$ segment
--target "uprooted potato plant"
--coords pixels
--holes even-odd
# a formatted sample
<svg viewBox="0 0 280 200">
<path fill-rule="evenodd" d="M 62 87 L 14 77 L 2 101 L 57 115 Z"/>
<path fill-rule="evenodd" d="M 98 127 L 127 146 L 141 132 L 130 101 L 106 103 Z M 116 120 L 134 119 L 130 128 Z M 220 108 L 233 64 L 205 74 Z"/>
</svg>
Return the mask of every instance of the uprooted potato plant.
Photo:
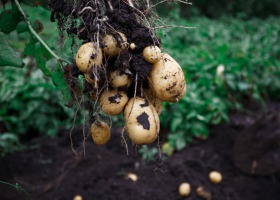
<svg viewBox="0 0 280 200">
<path fill-rule="evenodd" d="M 71 0 L 67 1 L 55 0 L 48 0 L 52 13 L 52 20 L 57 22 L 63 38 L 66 31 L 69 36 L 74 36 L 83 42 L 80 47 L 73 45 L 76 55 L 71 66 L 66 67 L 67 81 L 74 100 L 78 102 L 83 102 L 90 115 L 90 132 L 96 144 L 106 144 L 110 138 L 110 129 L 107 123 L 100 116 L 100 112 L 112 117 L 123 113 L 125 123 L 122 135 L 122 143 L 127 145 L 125 132 L 132 143 L 139 145 L 152 143 L 158 138 L 160 129 L 159 116 L 162 109 L 162 102 L 178 102 L 184 95 L 186 91 L 186 84 L 183 71 L 178 63 L 168 54 L 161 51 L 161 41 L 155 34 L 159 20 L 153 10 L 157 5 L 168 1 L 164 1 L 151 5 L 149 0 L 140 0 L 136 1 L 126 0 Z M 84 85 L 81 93 L 76 81 L 79 77 L 83 77 Z"/>
</svg>

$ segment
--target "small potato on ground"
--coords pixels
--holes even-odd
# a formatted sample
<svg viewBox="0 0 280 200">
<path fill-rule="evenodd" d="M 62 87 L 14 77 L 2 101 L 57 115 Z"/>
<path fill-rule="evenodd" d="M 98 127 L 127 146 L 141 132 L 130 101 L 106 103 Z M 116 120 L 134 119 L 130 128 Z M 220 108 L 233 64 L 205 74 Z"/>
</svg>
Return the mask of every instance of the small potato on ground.
<svg viewBox="0 0 280 200">
<path fill-rule="evenodd" d="M 182 182 L 179 186 L 178 191 L 180 195 L 180 196 L 185 197 L 189 196 L 191 192 L 191 187 L 189 183 L 185 182 L 183 184 Z"/>
<path fill-rule="evenodd" d="M 219 172 L 217 171 L 213 171 L 209 173 L 209 180 L 213 183 L 217 184 L 221 182 L 222 180 L 222 174 Z"/>
<path fill-rule="evenodd" d="M 73 198 L 73 200 L 83 200 L 82 196 L 80 195 L 75 195 Z"/>
<path fill-rule="evenodd" d="M 128 179 L 134 182 L 136 182 L 138 180 L 138 176 L 135 174 L 133 173 L 129 173 L 126 175 L 126 179 Z"/>
</svg>

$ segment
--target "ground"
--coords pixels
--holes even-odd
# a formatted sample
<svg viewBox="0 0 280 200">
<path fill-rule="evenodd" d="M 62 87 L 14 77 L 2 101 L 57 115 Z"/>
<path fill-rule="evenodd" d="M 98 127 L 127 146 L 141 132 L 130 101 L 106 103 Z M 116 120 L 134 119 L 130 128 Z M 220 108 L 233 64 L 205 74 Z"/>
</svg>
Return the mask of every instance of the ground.
<svg viewBox="0 0 280 200">
<path fill-rule="evenodd" d="M 270 116 L 266 121 L 266 115 L 261 109 L 253 109 L 253 111 L 242 113 L 231 113 L 230 118 L 230 123 L 225 123 L 211 128 L 209 140 L 196 140 L 184 150 L 174 153 L 171 157 L 164 161 L 157 160 L 149 163 L 143 163 L 135 149 L 131 148 L 129 157 L 120 143 L 120 134 L 118 130 L 113 130 L 112 139 L 107 146 L 96 146 L 92 142 L 90 137 L 86 143 L 85 158 L 81 156 L 76 156 L 71 149 L 67 130 L 61 130 L 57 138 L 36 138 L 28 142 L 30 148 L 24 151 L 5 156 L 0 161 L 0 180 L 12 183 L 18 183 L 29 192 L 34 200 L 72 200 L 73 196 L 78 194 L 82 195 L 84 200 L 125 200 L 145 200 L 177 200 L 184 199 L 193 200 L 200 199 L 195 193 L 196 187 L 202 186 L 211 193 L 214 200 L 275 200 L 280 199 L 279 193 L 280 189 L 280 175 L 277 169 L 267 175 L 248 174 L 237 168 L 233 158 L 238 146 L 237 137 L 239 142 L 247 132 L 259 123 L 258 119 L 262 117 L 264 125 L 260 131 L 266 135 L 272 134 L 270 127 L 276 127 L 280 130 L 275 120 L 271 120 Z M 9 186 L 1 184 L 0 189 L 1 200 L 28 199 L 22 193 Z M 182 181 L 191 183 L 192 192 L 189 197 L 183 198 L 178 195 L 178 186 Z M 221 171 L 224 180 L 219 184 L 211 184 L 208 179 L 208 173 L 213 170 Z M 138 182 L 133 182 L 124 178 L 129 171 L 138 175 Z M 269 110 L 280 113 L 280 103 L 269 104 Z M 251 150 L 247 149 L 244 155 Z M 74 131 L 79 132 L 78 128 Z"/>
</svg>

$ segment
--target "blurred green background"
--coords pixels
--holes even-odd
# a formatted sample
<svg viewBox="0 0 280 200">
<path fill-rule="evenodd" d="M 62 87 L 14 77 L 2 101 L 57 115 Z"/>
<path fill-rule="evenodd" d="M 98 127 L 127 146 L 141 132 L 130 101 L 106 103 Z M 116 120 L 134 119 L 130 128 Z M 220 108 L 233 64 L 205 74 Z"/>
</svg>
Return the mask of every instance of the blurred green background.
<svg viewBox="0 0 280 200">
<path fill-rule="evenodd" d="M 166 139 L 171 153 L 174 149 L 181 150 L 194 138 L 204 139 L 208 137 L 209 131 L 209 126 L 228 121 L 228 113 L 232 110 L 245 110 L 244 105 L 259 104 L 265 109 L 266 101 L 280 101 L 280 5 L 276 0 L 262 1 L 256 1 L 252 0 L 244 2 L 240 0 L 223 1 L 213 0 L 198 0 L 193 2 L 193 6 L 176 3 L 166 3 L 157 7 L 157 11 L 166 25 L 195 27 L 195 29 L 172 28 L 158 29 L 157 33 L 162 41 L 164 50 L 172 55 L 180 64 L 185 72 L 187 83 L 187 93 L 178 104 L 165 104 L 161 116 L 161 125 L 168 133 Z M 50 136 L 54 137 L 60 127 L 70 128 L 73 122 L 75 109 L 69 109 L 63 105 L 63 88 L 57 89 L 53 84 L 53 80 L 45 76 L 37 67 L 38 63 L 31 56 L 24 58 L 25 68 L 0 67 L 0 155 L 24 148 L 20 141 L 40 135 Z M 50 23 L 50 11 L 41 7 L 32 7 L 24 4 L 23 9 L 28 13 L 30 22 L 38 20 L 43 24 L 44 28 L 39 34 L 54 51 L 64 59 L 71 60 L 74 54 L 70 47 L 71 39 L 66 40 L 62 45 L 62 40 L 58 40 L 58 31 L 56 23 Z M 31 43 L 32 39 L 29 33 L 25 32 L 20 33 L 18 24 L 17 30 L 7 34 L 0 31 L 0 35 L 15 51 L 15 55 L 24 55 L 27 51 L 25 45 Z M 47 67 L 53 69 L 57 67 L 57 63 L 52 59 L 45 60 Z M 0 13 L 5 11 L 1 5 Z M 83 121 L 78 120 L 77 125 Z M 7 4 L 6 9 L 11 8 Z"/>
</svg>

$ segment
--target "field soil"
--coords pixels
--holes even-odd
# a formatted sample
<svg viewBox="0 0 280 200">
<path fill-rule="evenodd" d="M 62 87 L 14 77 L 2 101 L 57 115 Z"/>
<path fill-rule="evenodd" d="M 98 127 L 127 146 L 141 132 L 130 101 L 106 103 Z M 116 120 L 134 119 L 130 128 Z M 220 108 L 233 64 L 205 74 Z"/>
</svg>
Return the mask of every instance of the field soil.
<svg viewBox="0 0 280 200">
<path fill-rule="evenodd" d="M 185 149 L 164 160 L 158 159 L 148 163 L 144 163 L 134 147 L 129 148 L 130 155 L 128 157 L 120 142 L 120 131 L 116 129 L 112 130 L 112 138 L 107 146 L 96 146 L 89 137 L 86 143 L 85 151 L 80 147 L 78 156 L 72 151 L 69 138 L 69 130 L 60 130 L 57 138 L 35 138 L 27 142 L 29 148 L 21 152 L 8 155 L 0 159 L 0 180 L 14 184 L 18 183 L 29 192 L 34 200 L 72 200 L 75 195 L 79 194 L 86 200 L 178 200 L 185 199 L 189 200 L 204 199 L 197 196 L 195 191 L 198 186 L 202 186 L 210 193 L 213 200 L 280 200 L 280 180 L 279 165 L 280 161 L 279 134 L 280 126 L 279 119 L 280 103 L 270 103 L 268 107 L 268 114 L 258 107 L 245 113 L 231 113 L 229 122 L 211 128 L 209 140 L 195 140 Z M 25 194 L 8 185 L 0 184 L 0 200 L 21 200 L 28 199 Z M 181 182 L 190 182 L 192 190 L 190 196 L 183 198 L 178 195 L 178 187 Z M 215 169 L 223 174 L 223 181 L 219 184 L 214 184 L 209 181 L 208 173 Z M 74 132 L 74 147 L 82 146 L 78 136 L 83 134 L 78 127 Z M 126 174 L 130 172 L 137 174 L 139 180 L 134 182 L 126 178 Z"/>
</svg>

